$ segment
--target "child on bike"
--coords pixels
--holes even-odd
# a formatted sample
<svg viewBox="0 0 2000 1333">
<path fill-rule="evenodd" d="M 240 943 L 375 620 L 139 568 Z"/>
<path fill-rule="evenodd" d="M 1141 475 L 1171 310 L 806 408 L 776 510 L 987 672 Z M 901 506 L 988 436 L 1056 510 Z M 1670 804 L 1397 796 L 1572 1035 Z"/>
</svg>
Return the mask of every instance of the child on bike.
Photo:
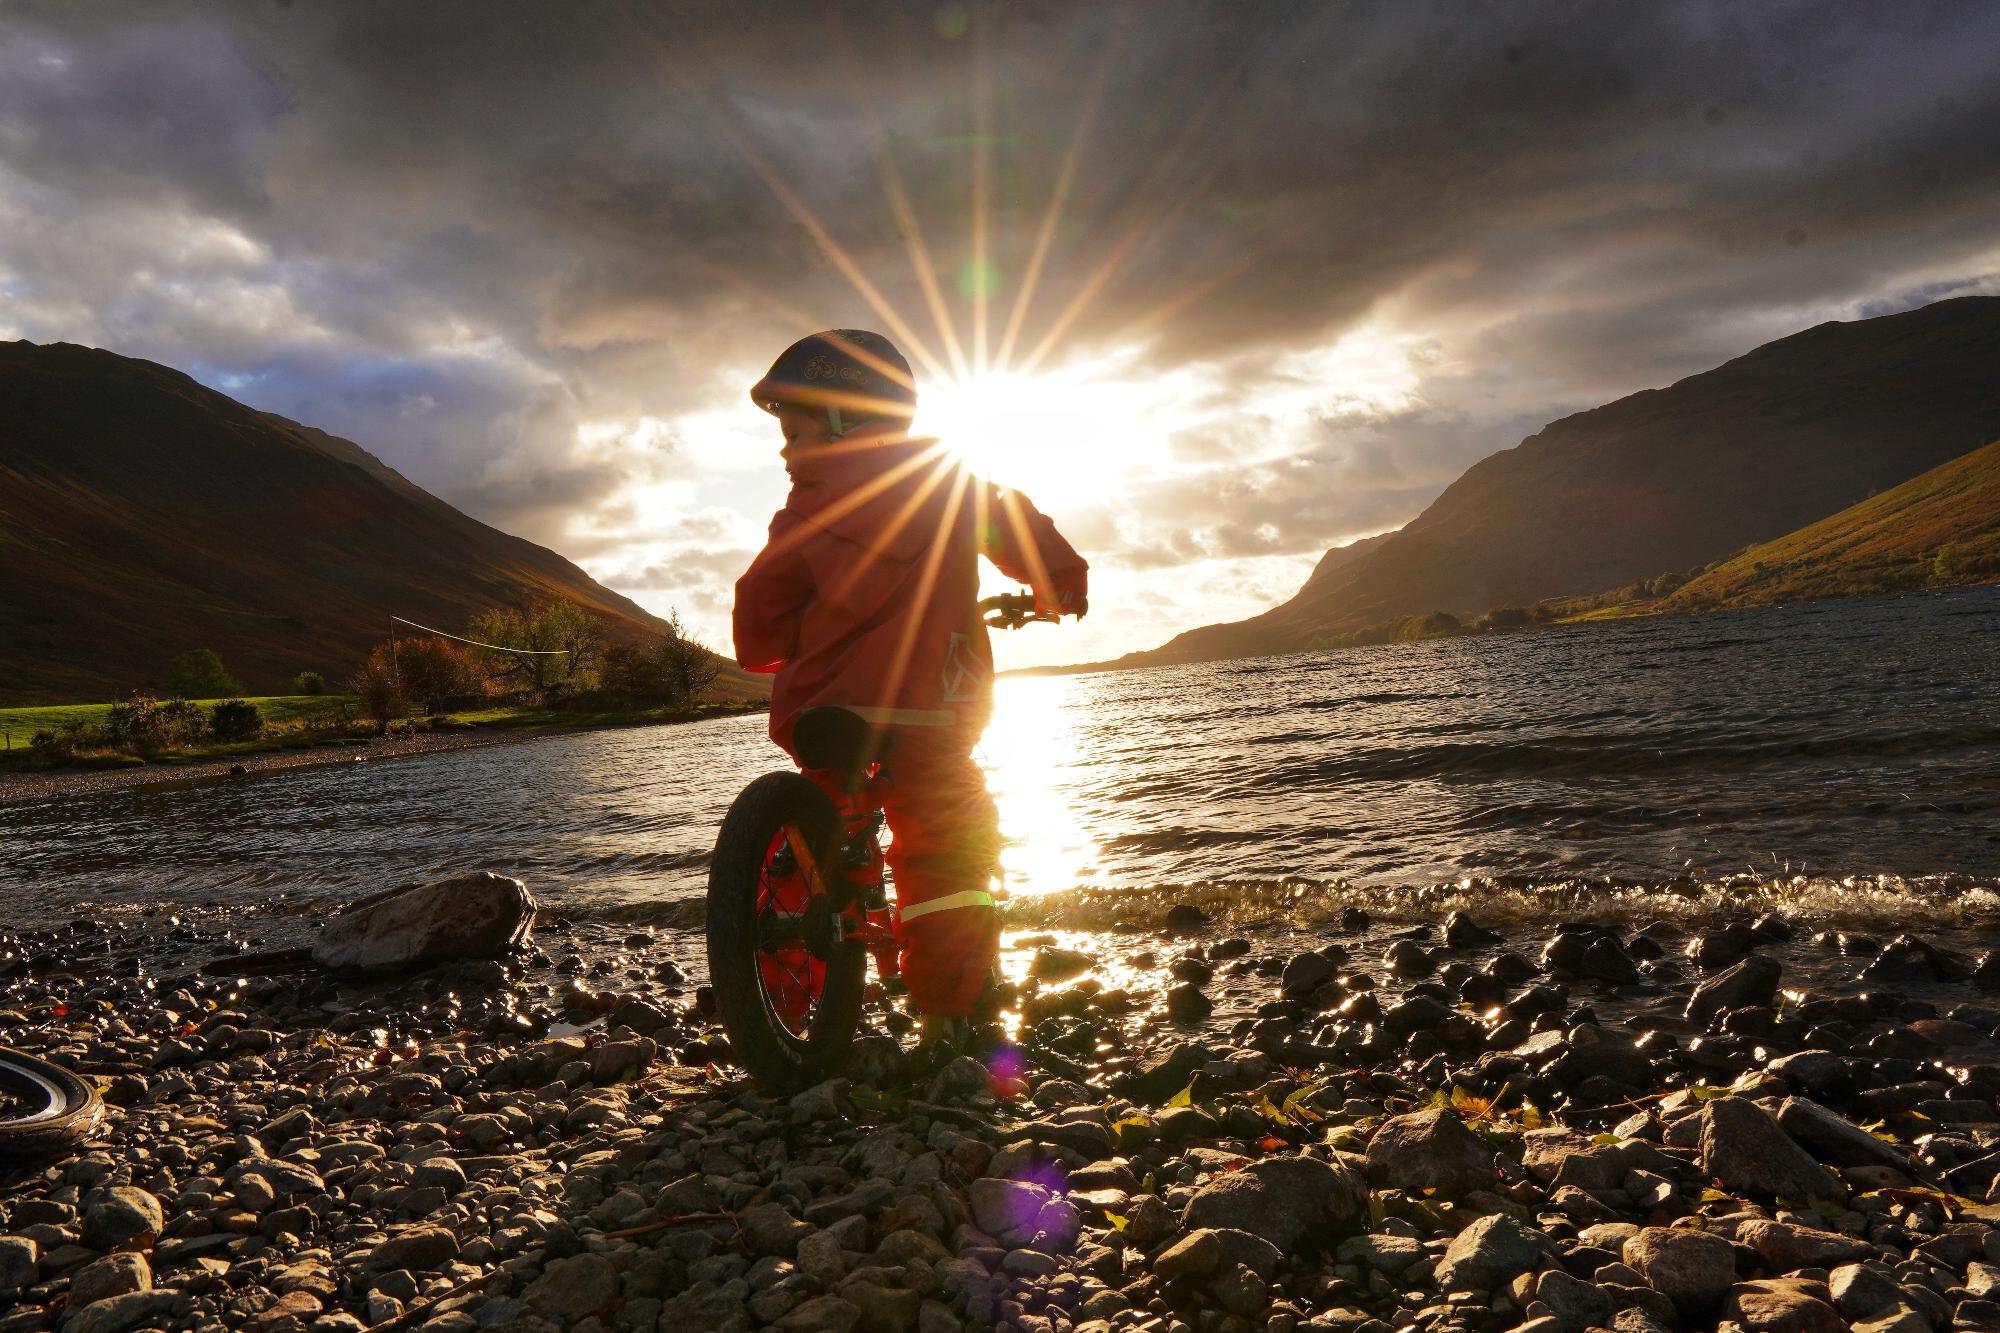
<svg viewBox="0 0 2000 1333">
<path fill-rule="evenodd" d="M 928 1045 L 963 1046 L 969 1016 L 995 969 L 1000 925 L 989 887 L 997 871 L 1000 838 L 996 808 L 971 753 L 992 712 L 992 660 L 987 630 L 977 606 L 980 555 L 1034 592 L 1039 614 L 1085 614 L 1088 565 L 1025 497 L 966 474 L 937 441 L 910 437 L 917 393 L 908 364 L 887 338 L 855 329 L 815 334 L 788 347 L 750 394 L 780 424 L 791 494 L 771 523 L 769 542 L 736 585 L 733 625 L 737 661 L 748 670 L 774 673 L 769 734 L 797 760 L 792 730 L 804 710 L 836 704 L 860 715 L 892 739 L 891 782 L 883 806 L 893 837 L 887 855 L 896 891 L 901 971 Z M 838 775 L 807 772 L 836 795 Z"/>
</svg>

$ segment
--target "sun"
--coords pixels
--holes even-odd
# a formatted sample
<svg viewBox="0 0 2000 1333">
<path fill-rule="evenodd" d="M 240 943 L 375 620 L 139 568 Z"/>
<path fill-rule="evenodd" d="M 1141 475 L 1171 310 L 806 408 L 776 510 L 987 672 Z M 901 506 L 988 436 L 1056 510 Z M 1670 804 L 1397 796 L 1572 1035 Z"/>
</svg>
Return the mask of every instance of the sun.
<svg viewBox="0 0 2000 1333">
<path fill-rule="evenodd" d="M 1165 452 L 1165 432 L 1136 385 L 1123 379 L 1078 372 L 1025 373 L 997 371 L 920 387 L 914 433 L 935 437 L 970 470 L 1002 485 L 1022 490 L 1044 507 L 1086 505 L 1123 491 L 1157 467 Z"/>
</svg>

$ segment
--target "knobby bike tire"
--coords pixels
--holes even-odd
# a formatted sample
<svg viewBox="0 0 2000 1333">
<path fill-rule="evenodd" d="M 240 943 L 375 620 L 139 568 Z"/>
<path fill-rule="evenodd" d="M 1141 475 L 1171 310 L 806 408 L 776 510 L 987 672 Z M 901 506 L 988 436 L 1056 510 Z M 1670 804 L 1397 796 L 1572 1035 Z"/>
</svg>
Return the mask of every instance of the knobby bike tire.
<svg viewBox="0 0 2000 1333">
<path fill-rule="evenodd" d="M 844 829 L 838 810 L 819 788 L 799 774 L 779 772 L 758 777 L 739 794 L 722 823 L 711 864 L 707 897 L 707 946 L 710 976 L 716 1007 L 737 1062 L 759 1081 L 777 1090 L 795 1091 L 831 1077 L 846 1059 L 860 1019 L 867 961 L 866 949 L 857 941 L 840 941 L 825 962 L 824 987 L 803 1039 L 793 1034 L 772 1010 L 760 971 L 757 902 L 766 851 L 785 824 L 798 825 L 822 865 L 834 865 Z"/>
<path fill-rule="evenodd" d="M 59 1155 L 84 1143 L 102 1120 L 103 1105 L 94 1087 L 73 1073 L 47 1061 L 0 1046 L 0 1088 L 25 1109 L 0 1119 L 0 1159 L 15 1160 Z"/>
</svg>

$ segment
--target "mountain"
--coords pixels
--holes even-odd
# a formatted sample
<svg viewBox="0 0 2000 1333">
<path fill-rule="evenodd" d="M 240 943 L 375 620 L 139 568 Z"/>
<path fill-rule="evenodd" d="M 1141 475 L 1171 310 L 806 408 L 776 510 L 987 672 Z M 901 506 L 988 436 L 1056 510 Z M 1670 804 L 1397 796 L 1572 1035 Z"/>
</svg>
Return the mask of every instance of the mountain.
<svg viewBox="0 0 2000 1333">
<path fill-rule="evenodd" d="M 214 648 L 251 693 L 281 692 L 294 673 L 313 668 L 336 682 L 358 666 L 394 615 L 457 631 L 479 610 L 548 598 L 574 599 L 605 620 L 614 638 L 632 641 L 658 629 L 661 622 L 554 552 L 478 522 L 409 482 L 356 444 L 245 406 L 167 367 L 73 344 L 0 343 L 0 704 L 107 699 L 159 678 L 169 658 L 194 647 Z M 760 684 L 731 669 L 722 684 L 725 694 L 761 693 Z"/>
<path fill-rule="evenodd" d="M 1367 551 L 1321 566 L 1291 600 L 1250 620 L 1187 631 L 1160 648 L 1119 659 L 1118 667 L 1293 652 L 1340 633 L 1440 609 L 1464 615 L 1556 597 L 1588 594 L 1671 570 L 1697 566 L 1814 523 L 2000 436 L 2000 297 L 1963 297 L 1890 316 L 1824 324 L 1767 344 L 1712 370 L 1555 421 L 1524 441 L 1478 462 L 1403 529 L 1370 540 Z"/>
<path fill-rule="evenodd" d="M 1786 603 L 1825 597 L 2000 580 L 2000 441 L 1996 441 L 1863 502 L 1778 539 L 1755 546 L 1693 578 L 1651 609 L 1666 612 Z"/>
</svg>

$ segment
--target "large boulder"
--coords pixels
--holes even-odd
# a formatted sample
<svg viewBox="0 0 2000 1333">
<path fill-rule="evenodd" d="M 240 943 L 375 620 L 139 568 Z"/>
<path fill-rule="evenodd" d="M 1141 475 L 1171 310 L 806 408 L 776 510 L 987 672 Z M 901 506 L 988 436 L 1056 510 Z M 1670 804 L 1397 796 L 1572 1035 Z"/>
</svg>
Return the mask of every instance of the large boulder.
<svg viewBox="0 0 2000 1333">
<path fill-rule="evenodd" d="M 1370 1181 L 1377 1186 L 1414 1191 L 1433 1188 L 1449 1196 L 1492 1187 L 1495 1179 L 1495 1152 L 1464 1126 L 1459 1116 L 1449 1110 L 1438 1109 L 1395 1116 L 1383 1123 L 1367 1147 L 1367 1167 Z"/>
<path fill-rule="evenodd" d="M 521 881 L 491 872 L 476 872 L 430 883 L 398 887 L 355 901 L 327 921 L 313 947 L 313 959 L 322 966 L 380 971 L 480 958 L 501 958 L 525 946 L 539 905 Z"/>
<path fill-rule="evenodd" d="M 1367 1211 L 1367 1186 L 1358 1173 L 1344 1163 L 1302 1156 L 1264 1158 L 1236 1171 L 1218 1176 L 1196 1190 L 1185 1211 L 1186 1227 L 1249 1231 L 1289 1254 L 1309 1239 L 1351 1235 L 1362 1227 Z"/>
<path fill-rule="evenodd" d="M 1699 1137 L 1703 1174 L 1720 1181 L 1724 1188 L 1764 1199 L 1785 1199 L 1802 1205 L 1815 1199 L 1845 1201 L 1846 1192 L 1839 1182 L 1790 1137 L 1767 1111 L 1745 1097 L 1725 1097 L 1705 1104 Z"/>
</svg>

